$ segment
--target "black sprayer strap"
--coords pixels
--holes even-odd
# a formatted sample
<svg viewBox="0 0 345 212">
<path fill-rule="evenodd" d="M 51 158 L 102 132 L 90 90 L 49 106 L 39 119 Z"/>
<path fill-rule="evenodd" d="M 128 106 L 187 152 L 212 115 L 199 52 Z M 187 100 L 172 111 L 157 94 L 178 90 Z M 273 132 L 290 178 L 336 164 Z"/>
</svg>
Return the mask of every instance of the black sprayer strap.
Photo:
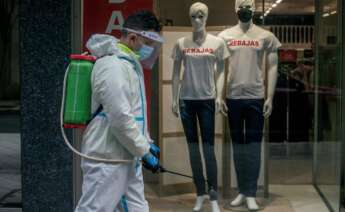
<svg viewBox="0 0 345 212">
<path fill-rule="evenodd" d="M 97 109 L 92 115 L 88 121 L 87 120 L 86 125 L 88 125 L 98 114 L 102 112 L 103 108 L 103 107 L 101 104 Z"/>
</svg>

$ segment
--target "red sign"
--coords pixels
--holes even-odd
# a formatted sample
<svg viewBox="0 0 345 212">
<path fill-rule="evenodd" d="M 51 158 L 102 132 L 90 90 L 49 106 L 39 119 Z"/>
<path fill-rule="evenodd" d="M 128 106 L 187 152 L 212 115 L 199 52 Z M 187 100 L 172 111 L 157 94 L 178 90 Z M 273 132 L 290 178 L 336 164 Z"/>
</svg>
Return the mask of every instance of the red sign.
<svg viewBox="0 0 345 212">
<path fill-rule="evenodd" d="M 282 62 L 297 62 L 297 51 L 295 50 L 279 50 L 279 61 Z"/>
<path fill-rule="evenodd" d="M 88 38 L 94 33 L 103 33 L 112 34 L 118 37 L 120 34 L 120 30 L 125 18 L 131 14 L 137 11 L 142 10 L 153 10 L 153 0 L 84 0 L 83 3 L 84 8 L 83 9 L 83 40 L 85 45 Z"/>
<path fill-rule="evenodd" d="M 83 0 L 83 45 L 85 48 L 85 44 L 92 34 L 98 33 L 107 34 L 111 34 L 118 38 L 119 38 L 122 25 L 125 19 L 131 14 L 137 11 L 142 10 L 153 10 L 153 0 Z M 150 81 L 151 77 L 151 71 L 147 70 L 144 71 L 145 79 L 146 95 L 147 99 L 148 117 L 150 117 L 151 87 Z"/>
</svg>

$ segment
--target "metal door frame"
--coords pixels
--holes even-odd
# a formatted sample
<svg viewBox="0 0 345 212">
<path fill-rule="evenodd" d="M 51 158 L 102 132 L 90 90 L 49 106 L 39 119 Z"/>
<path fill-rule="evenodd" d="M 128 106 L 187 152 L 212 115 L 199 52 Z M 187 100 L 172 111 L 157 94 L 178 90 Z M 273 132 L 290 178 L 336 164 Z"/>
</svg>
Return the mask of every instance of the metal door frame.
<svg viewBox="0 0 345 212">
<path fill-rule="evenodd" d="M 82 10 L 83 0 L 72 0 L 71 5 L 71 32 L 71 52 L 77 54 L 82 52 Z M 73 154 L 73 202 L 74 208 L 78 202 L 81 195 L 82 179 L 82 173 L 80 165 L 81 159 L 80 157 Z M 82 138 L 82 130 L 73 130 L 73 143 L 76 148 L 80 150 Z"/>
<path fill-rule="evenodd" d="M 344 51 L 345 47 L 345 41 L 344 43 L 345 35 L 344 31 L 345 29 L 345 20 L 344 22 L 345 15 L 345 11 L 344 2 L 340 1 L 338 5 L 339 9 L 338 10 L 339 13 L 338 18 L 340 29 L 338 33 L 339 33 L 340 39 L 339 43 L 340 47 L 339 52 L 341 55 L 341 59 L 339 60 L 340 64 L 341 70 L 345 70 L 345 55 Z M 345 135 L 345 131 L 341 130 L 341 134 L 342 141 L 341 146 L 341 168 L 340 172 L 341 177 L 340 188 L 341 189 L 340 194 L 340 206 L 339 211 L 345 211 L 345 166 L 345 140 L 344 142 Z M 345 102 L 344 104 L 345 98 L 345 74 L 342 74 L 342 92 L 341 96 L 342 100 L 341 107 L 341 129 L 345 126 Z"/>
</svg>

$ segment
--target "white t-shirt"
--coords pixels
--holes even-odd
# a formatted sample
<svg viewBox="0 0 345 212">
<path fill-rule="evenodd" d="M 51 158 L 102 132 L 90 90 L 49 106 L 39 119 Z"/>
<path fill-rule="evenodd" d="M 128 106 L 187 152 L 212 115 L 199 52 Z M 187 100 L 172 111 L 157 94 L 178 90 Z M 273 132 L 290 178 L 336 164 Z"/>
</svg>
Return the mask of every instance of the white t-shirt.
<svg viewBox="0 0 345 212">
<path fill-rule="evenodd" d="M 245 34 L 241 29 L 239 25 L 237 25 L 220 33 L 218 36 L 224 39 L 230 52 L 230 74 L 228 79 L 227 92 L 227 98 L 234 99 L 259 99 L 264 98 L 265 89 L 264 84 L 262 67 L 264 52 L 269 52 L 276 51 L 281 45 L 278 39 L 272 33 L 253 24 Z"/>
<path fill-rule="evenodd" d="M 185 37 L 178 40 L 173 50 L 172 57 L 175 60 L 183 60 L 184 70 L 180 94 L 180 99 L 191 100 L 196 100 L 213 99 L 216 97 L 215 74 L 215 64 L 219 61 L 226 59 L 229 55 L 225 42 L 222 39 L 208 33 L 204 42 L 200 45 L 194 42 L 191 37 Z"/>
</svg>

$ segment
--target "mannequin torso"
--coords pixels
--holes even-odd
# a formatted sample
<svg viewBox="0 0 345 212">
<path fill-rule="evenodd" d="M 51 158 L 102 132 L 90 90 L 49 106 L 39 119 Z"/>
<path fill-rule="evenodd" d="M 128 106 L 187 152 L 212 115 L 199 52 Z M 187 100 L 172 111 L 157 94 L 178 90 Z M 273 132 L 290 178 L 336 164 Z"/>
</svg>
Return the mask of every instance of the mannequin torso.
<svg viewBox="0 0 345 212">
<path fill-rule="evenodd" d="M 240 22 L 237 25 L 220 33 L 219 36 L 225 40 L 230 53 L 230 58 L 229 75 L 227 89 L 227 98 L 232 99 L 263 99 L 265 96 L 265 91 L 262 66 L 265 52 L 267 55 L 267 61 L 266 66 L 268 70 L 269 77 L 268 78 L 267 96 L 269 107 L 267 112 L 270 114 L 271 102 L 273 95 L 276 82 L 276 75 L 278 59 L 277 54 L 277 50 L 281 45 L 277 38 L 270 32 L 257 26 L 251 22 L 245 23 Z M 275 76 L 272 76 L 272 71 Z"/>
<path fill-rule="evenodd" d="M 186 37 L 179 39 L 176 45 L 173 53 L 173 57 L 176 60 L 182 60 L 184 66 L 184 70 L 182 78 L 181 86 L 181 90 L 178 97 L 181 99 L 192 100 L 215 99 L 217 94 L 216 90 L 215 81 L 215 72 L 214 67 L 217 62 L 223 59 L 224 55 L 223 52 L 225 47 L 223 41 L 219 38 L 215 36 L 210 34 L 206 34 L 204 38 L 204 42 L 200 43 L 195 42 L 192 37 Z"/>
<path fill-rule="evenodd" d="M 183 99 L 195 100 L 210 99 L 216 99 L 216 111 L 223 112 L 221 96 L 224 82 L 224 59 L 229 56 L 223 40 L 213 35 L 207 33 L 205 27 L 199 27 L 195 24 L 193 24 L 193 32 L 191 37 L 185 37 L 178 40 L 175 46 L 173 53 L 174 64 L 173 71 L 173 83 L 172 87 L 173 91 L 173 101 L 172 110 L 176 117 L 179 115 L 178 103 L 180 98 Z M 182 63 L 183 63 L 185 71 L 184 71 L 182 80 L 181 91 L 180 88 L 180 75 Z M 216 63 L 217 72 L 214 72 L 214 67 Z"/>
</svg>

